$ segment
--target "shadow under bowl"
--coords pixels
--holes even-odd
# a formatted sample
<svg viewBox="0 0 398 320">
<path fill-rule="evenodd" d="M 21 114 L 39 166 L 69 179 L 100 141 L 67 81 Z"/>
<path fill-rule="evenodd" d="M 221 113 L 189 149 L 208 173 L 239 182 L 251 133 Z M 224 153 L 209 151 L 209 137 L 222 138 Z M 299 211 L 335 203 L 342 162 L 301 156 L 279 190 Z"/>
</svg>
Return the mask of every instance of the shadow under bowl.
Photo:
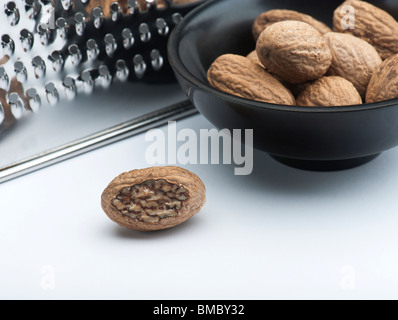
<svg viewBox="0 0 398 320">
<path fill-rule="evenodd" d="M 272 9 L 289 9 L 309 14 L 331 26 L 334 11 L 343 1 L 331 0 L 327 1 L 307 0 L 300 1 L 290 0 L 220 0 L 207 2 L 186 16 L 180 24 L 173 30 L 168 42 L 168 57 L 177 79 L 186 94 L 202 115 L 208 119 L 218 129 L 253 129 L 254 147 L 266 152 L 279 161 L 290 166 L 308 170 L 320 170 L 324 171 L 348 169 L 361 165 L 373 159 L 382 152 L 398 146 L 398 99 L 377 103 L 352 106 L 320 107 L 307 107 L 287 106 L 253 101 L 227 94 L 210 87 L 207 80 L 207 71 L 213 61 L 222 54 L 231 53 L 245 55 L 255 49 L 255 43 L 251 34 L 252 23 L 260 13 Z M 384 9 L 397 18 L 398 4 L 390 2 L 380 0 L 370 2 Z"/>
</svg>

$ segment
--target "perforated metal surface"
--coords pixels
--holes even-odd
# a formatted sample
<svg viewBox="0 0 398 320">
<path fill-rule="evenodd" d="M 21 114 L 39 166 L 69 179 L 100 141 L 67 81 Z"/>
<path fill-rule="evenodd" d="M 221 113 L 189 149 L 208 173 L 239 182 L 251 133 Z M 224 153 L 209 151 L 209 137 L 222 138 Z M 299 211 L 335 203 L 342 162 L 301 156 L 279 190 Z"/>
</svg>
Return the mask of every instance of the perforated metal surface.
<svg viewBox="0 0 398 320">
<path fill-rule="evenodd" d="M 60 0 L 56 1 L 32 0 L 14 0 L 4 3 L 4 9 L 0 14 L 0 23 L 5 26 L 0 40 L 2 50 L 0 72 L 0 126 L 0 132 L 4 132 L 17 120 L 23 117 L 26 113 L 37 112 L 43 104 L 55 105 L 62 99 L 71 100 L 81 93 L 91 93 L 94 87 L 107 88 L 113 83 L 119 83 L 127 81 L 143 81 L 153 83 L 162 83 L 174 80 L 167 61 L 166 48 L 168 35 L 175 25 L 181 21 L 182 17 L 201 1 L 179 5 L 175 4 L 171 1 L 137 0 L 121 0 L 117 1 L 101 0 Z"/>
<path fill-rule="evenodd" d="M 147 119 L 166 110 L 170 106 L 186 99 L 176 83 L 167 59 L 167 45 L 168 35 L 184 16 L 203 1 L 181 4 L 176 1 L 154 0 L 58 0 L 54 1 L 36 0 L 12 0 L 0 5 L 0 22 L 3 27 L 0 36 L 0 154 L 0 173 L 6 169 L 60 149 L 64 150 L 67 146 L 111 130 L 126 122 L 136 123 L 138 119 Z M 107 91 L 114 83 L 119 89 Z M 52 130 L 55 122 L 58 130 Z M 179 113 L 177 107 L 172 114 Z M 86 117 L 93 116 L 88 123 Z"/>
</svg>

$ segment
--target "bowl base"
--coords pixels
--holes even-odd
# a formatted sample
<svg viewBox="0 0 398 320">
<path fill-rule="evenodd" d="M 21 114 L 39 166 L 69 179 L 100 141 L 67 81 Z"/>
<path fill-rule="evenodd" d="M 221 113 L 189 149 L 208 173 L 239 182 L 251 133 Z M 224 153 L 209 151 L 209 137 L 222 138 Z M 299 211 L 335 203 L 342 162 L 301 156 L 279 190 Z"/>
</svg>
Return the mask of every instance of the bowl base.
<svg viewBox="0 0 398 320">
<path fill-rule="evenodd" d="M 381 154 L 376 154 L 370 156 L 351 159 L 339 160 L 325 161 L 321 161 L 305 160 L 288 158 L 277 156 L 272 155 L 270 156 L 279 162 L 288 166 L 303 170 L 312 171 L 335 171 L 346 170 L 354 168 L 362 165 L 367 163 L 371 161 Z"/>
</svg>

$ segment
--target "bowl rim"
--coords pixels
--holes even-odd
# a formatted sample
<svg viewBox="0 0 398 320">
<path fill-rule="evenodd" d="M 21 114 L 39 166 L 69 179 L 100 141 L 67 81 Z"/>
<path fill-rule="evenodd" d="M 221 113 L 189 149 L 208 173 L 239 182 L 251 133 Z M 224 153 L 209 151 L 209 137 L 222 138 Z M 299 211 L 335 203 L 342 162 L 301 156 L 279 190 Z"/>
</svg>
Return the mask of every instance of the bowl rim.
<svg viewBox="0 0 398 320">
<path fill-rule="evenodd" d="M 214 1 L 208 0 L 201 4 L 186 15 L 178 25 L 174 28 L 169 37 L 167 47 L 169 63 L 174 70 L 180 76 L 193 85 L 218 97 L 229 102 L 241 104 L 256 109 L 268 109 L 280 111 L 293 112 L 318 113 L 327 113 L 356 112 L 391 107 L 398 104 L 398 98 L 379 102 L 363 104 L 344 106 L 316 107 L 308 106 L 293 106 L 269 103 L 257 101 L 239 97 L 234 95 L 223 92 L 212 87 L 209 84 L 202 81 L 196 77 L 186 68 L 179 55 L 179 50 L 180 38 L 184 31 L 189 25 L 190 21 L 205 10 L 211 10 L 212 5 L 213 6 L 229 0 L 222 0 Z"/>
</svg>

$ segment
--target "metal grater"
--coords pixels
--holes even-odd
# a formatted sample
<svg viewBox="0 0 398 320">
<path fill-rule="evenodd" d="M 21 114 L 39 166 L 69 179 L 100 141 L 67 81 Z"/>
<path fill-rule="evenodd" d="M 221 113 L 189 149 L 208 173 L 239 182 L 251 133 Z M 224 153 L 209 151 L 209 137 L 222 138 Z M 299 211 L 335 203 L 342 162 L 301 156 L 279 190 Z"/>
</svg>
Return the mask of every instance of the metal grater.
<svg viewBox="0 0 398 320">
<path fill-rule="evenodd" d="M 197 6 L 204 0 L 83 0 L 15 0 L 6 2 L 0 15 L 0 22 L 7 25 L 0 37 L 2 53 L 0 57 L 0 136 L 5 133 L 18 119 L 39 111 L 43 104 L 55 105 L 62 99 L 70 100 L 83 93 L 90 94 L 95 87 L 107 88 L 113 83 L 129 81 L 166 82 L 173 80 L 172 72 L 167 59 L 167 41 L 169 33 L 180 22 L 184 15 Z"/>
</svg>

